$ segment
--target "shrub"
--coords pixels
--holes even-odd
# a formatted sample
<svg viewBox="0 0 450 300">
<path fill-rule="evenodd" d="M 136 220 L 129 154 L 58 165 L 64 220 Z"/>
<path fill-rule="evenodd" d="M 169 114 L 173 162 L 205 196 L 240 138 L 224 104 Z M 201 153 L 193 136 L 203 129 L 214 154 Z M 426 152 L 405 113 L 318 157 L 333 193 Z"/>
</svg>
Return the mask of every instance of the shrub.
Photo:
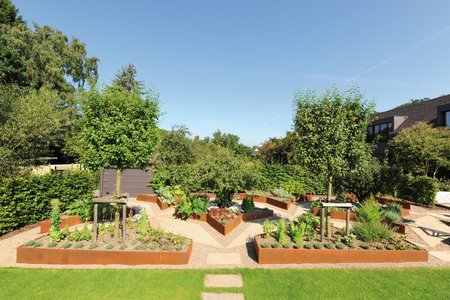
<svg viewBox="0 0 450 300">
<path fill-rule="evenodd" d="M 79 249 L 84 247 L 84 243 L 80 241 L 74 244 L 74 248 Z"/>
<path fill-rule="evenodd" d="M 55 241 L 50 241 L 47 245 L 48 248 L 52 248 L 56 247 L 58 243 Z"/>
<path fill-rule="evenodd" d="M 367 243 L 364 243 L 360 244 L 360 246 L 361 248 L 366 250 L 370 249 L 370 244 Z"/>
<path fill-rule="evenodd" d="M 395 245 L 391 244 L 386 244 L 385 248 L 388 250 L 396 250 L 396 249 Z"/>
<path fill-rule="evenodd" d="M 31 240 L 24 243 L 25 248 L 26 247 L 32 247 L 33 246 L 35 241 L 33 240 Z"/>
<path fill-rule="evenodd" d="M 244 198 L 242 202 L 241 207 L 244 212 L 248 212 L 253 210 L 255 209 L 255 205 L 252 196 L 248 196 Z"/>
<path fill-rule="evenodd" d="M 59 241 L 61 238 L 60 231 L 61 219 L 61 215 L 59 207 L 59 202 L 57 199 L 53 199 L 51 202 L 52 209 L 50 219 L 51 227 L 49 231 L 49 235 L 52 241 Z"/>
<path fill-rule="evenodd" d="M 89 245 L 89 249 L 94 249 L 98 247 L 98 245 L 94 243 Z"/>
<path fill-rule="evenodd" d="M 36 240 L 33 245 L 34 248 L 38 248 L 42 246 L 43 245 L 43 241 L 41 240 Z"/>
<path fill-rule="evenodd" d="M 123 243 L 121 244 L 120 244 L 119 248 L 120 250 L 124 250 L 129 246 L 127 244 Z"/>
<path fill-rule="evenodd" d="M 104 247 L 104 248 L 109 250 L 114 248 L 114 245 L 110 243 L 108 245 L 107 243 Z"/>
<path fill-rule="evenodd" d="M 357 210 L 357 220 L 358 222 L 367 223 L 380 223 L 383 219 L 383 215 L 380 209 L 382 207 L 372 198 L 363 203 Z"/>
<path fill-rule="evenodd" d="M 85 171 L 70 171 L 66 172 L 51 173 L 43 176 L 36 176 L 29 173 L 21 173 L 9 178 L 2 178 L 0 184 L 0 235 L 7 233 L 19 227 L 46 219 L 50 217 L 51 208 L 50 201 L 53 199 L 59 199 L 60 210 L 65 211 L 71 203 L 79 199 L 91 199 L 94 186 L 94 182 L 92 173 Z"/>
<path fill-rule="evenodd" d="M 406 178 L 406 183 L 405 187 L 401 189 L 400 193 L 400 197 L 418 203 L 428 205 L 433 205 L 436 200 L 436 194 L 439 189 L 438 181 L 436 179 L 424 176 L 413 177 L 408 175 Z"/>
<path fill-rule="evenodd" d="M 403 209 L 402 205 L 401 205 L 397 203 L 389 202 L 384 209 L 386 211 L 390 211 L 394 212 L 400 216 Z"/>
</svg>

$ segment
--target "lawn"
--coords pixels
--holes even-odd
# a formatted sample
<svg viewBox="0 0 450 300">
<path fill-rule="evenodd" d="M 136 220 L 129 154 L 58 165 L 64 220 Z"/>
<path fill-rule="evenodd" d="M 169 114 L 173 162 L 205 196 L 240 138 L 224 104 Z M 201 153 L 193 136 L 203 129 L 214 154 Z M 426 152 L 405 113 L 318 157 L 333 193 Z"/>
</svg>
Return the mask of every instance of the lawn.
<svg viewBox="0 0 450 300">
<path fill-rule="evenodd" d="M 93 270 L 1 268 L 0 273 L 0 299 L 161 299 L 199 299 L 202 291 L 214 292 L 223 291 L 243 292 L 246 299 L 405 299 L 450 299 L 450 268 L 385 269 L 381 270 L 365 269 L 315 269 L 311 270 L 285 269 L 278 270 L 270 269 L 203 270 L 139 270 L 135 269 L 117 270 L 105 269 Z M 243 276 L 244 284 L 243 289 L 207 289 L 202 286 L 205 275 L 212 273 L 238 273 Z"/>
</svg>

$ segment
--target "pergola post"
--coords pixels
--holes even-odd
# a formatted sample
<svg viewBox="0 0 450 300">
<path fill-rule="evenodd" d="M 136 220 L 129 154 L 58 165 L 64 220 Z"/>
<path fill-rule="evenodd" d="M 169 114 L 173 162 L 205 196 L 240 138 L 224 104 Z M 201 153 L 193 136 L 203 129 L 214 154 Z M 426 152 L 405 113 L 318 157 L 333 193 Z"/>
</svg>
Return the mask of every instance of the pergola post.
<svg viewBox="0 0 450 300">
<path fill-rule="evenodd" d="M 94 225 L 93 232 L 93 236 L 94 244 L 97 240 L 98 224 L 98 204 L 96 203 L 94 203 L 94 222 L 93 227 Z"/>
<path fill-rule="evenodd" d="M 322 205 L 320 209 L 321 215 L 320 221 L 321 233 L 321 242 L 324 242 L 325 230 L 325 209 Z"/>
</svg>

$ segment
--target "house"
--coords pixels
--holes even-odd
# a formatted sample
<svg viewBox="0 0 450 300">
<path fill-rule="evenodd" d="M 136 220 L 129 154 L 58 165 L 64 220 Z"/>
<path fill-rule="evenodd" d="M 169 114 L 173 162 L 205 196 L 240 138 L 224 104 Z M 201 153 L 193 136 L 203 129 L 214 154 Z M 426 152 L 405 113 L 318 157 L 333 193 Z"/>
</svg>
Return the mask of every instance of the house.
<svg viewBox="0 0 450 300">
<path fill-rule="evenodd" d="M 403 129 L 413 126 L 416 122 L 424 122 L 438 126 L 446 126 L 450 128 L 450 94 L 436 98 L 414 103 L 409 103 L 384 112 L 377 113 L 374 118 L 372 123 L 367 127 L 367 135 L 368 141 L 373 141 L 377 136 L 379 141 L 375 151 L 375 156 L 382 158 L 389 139 L 390 140 Z"/>
</svg>

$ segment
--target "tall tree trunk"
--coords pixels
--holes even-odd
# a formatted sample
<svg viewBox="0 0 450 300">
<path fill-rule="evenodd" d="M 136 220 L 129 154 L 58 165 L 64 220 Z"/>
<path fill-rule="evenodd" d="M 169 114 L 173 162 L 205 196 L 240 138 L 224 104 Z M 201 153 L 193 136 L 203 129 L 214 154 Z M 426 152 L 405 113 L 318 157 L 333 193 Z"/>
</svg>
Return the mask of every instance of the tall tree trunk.
<svg viewBox="0 0 450 300">
<path fill-rule="evenodd" d="M 331 238 L 331 217 L 330 210 L 328 207 L 326 212 L 327 214 L 326 220 L 326 224 L 327 238 Z M 327 196 L 327 200 L 329 201 L 331 200 L 332 192 L 332 175 L 328 176 L 328 185 Z"/>
<path fill-rule="evenodd" d="M 122 170 L 119 168 L 117 168 L 116 173 L 116 195 L 118 198 L 121 194 L 121 180 Z"/>
</svg>

